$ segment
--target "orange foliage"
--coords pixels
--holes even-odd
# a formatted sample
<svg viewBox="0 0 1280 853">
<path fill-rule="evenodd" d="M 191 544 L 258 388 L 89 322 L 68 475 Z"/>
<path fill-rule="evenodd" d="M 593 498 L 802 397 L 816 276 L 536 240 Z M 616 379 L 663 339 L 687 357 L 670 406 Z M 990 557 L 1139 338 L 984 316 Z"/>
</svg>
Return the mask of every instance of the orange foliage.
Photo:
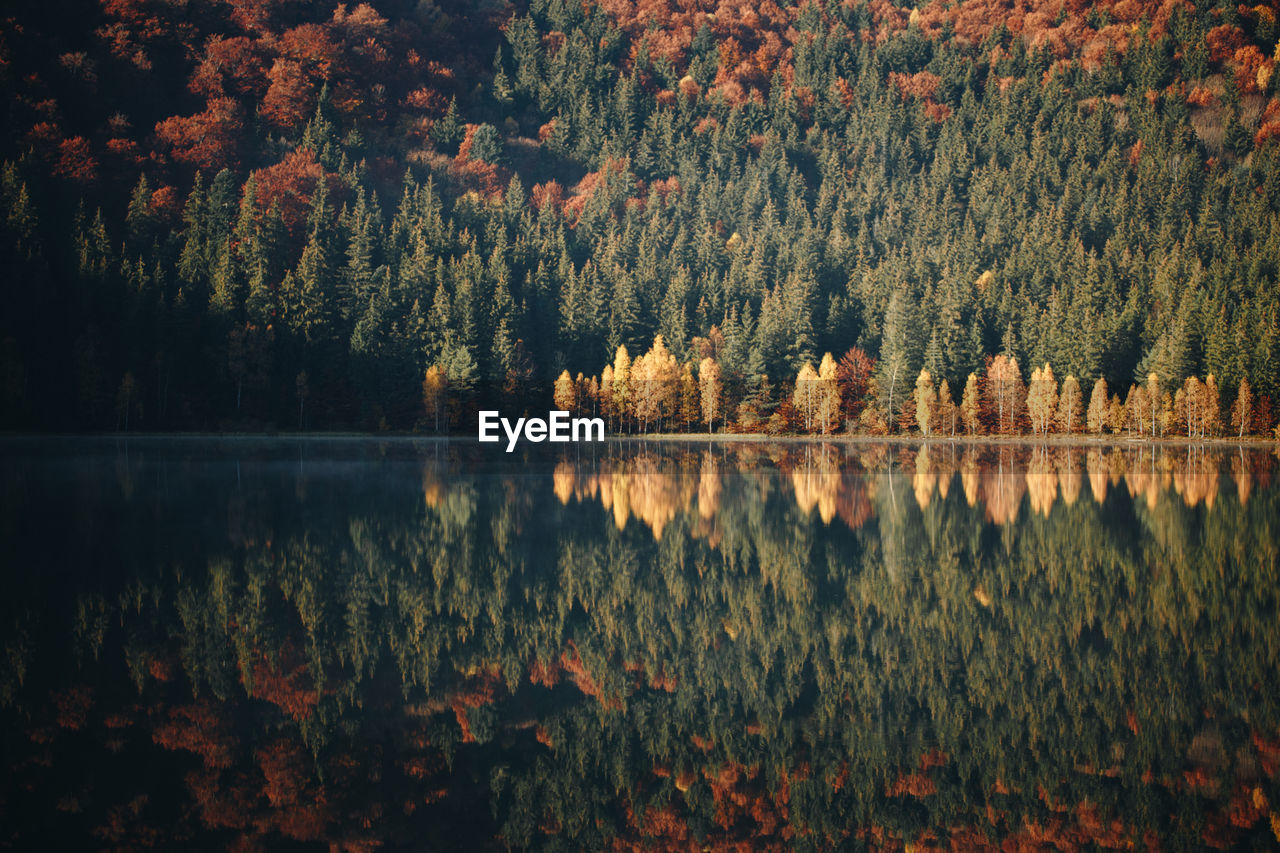
<svg viewBox="0 0 1280 853">
<path fill-rule="evenodd" d="M 312 112 L 313 82 L 299 61 L 277 57 L 269 73 L 270 84 L 262 100 L 259 112 L 268 122 L 281 129 L 295 128 L 303 124 Z"/>
<path fill-rule="evenodd" d="M 889 75 L 890 85 L 897 87 L 904 97 L 913 97 L 927 100 L 933 97 L 941 81 L 939 76 L 927 71 L 921 71 L 915 74 L 910 75 L 894 72 Z"/>
<path fill-rule="evenodd" d="M 1188 104 L 1200 107 L 1212 107 L 1217 105 L 1218 101 L 1217 95 L 1210 89 L 1204 86 L 1197 85 L 1192 88 L 1187 97 Z"/>
<path fill-rule="evenodd" d="M 194 704 L 171 708 L 167 718 L 157 724 L 153 733 L 153 741 L 169 750 L 185 750 L 201 755 L 207 768 L 226 768 L 232 765 L 234 752 L 239 742 L 228 732 L 228 725 L 209 702 L 199 702 Z"/>
<path fill-rule="evenodd" d="M 563 209 L 564 199 L 564 190 L 557 181 L 549 181 L 534 186 L 531 191 L 531 204 L 535 210 L 541 211 L 544 206 L 550 205 L 552 210 L 558 212 Z"/>
<path fill-rule="evenodd" d="M 1206 42 L 1209 48 L 1209 57 L 1211 62 L 1224 63 L 1229 59 L 1233 58 L 1237 50 L 1246 44 L 1245 34 L 1238 28 L 1229 24 L 1222 24 L 1210 30 L 1206 36 Z"/>
<path fill-rule="evenodd" d="M 260 213 L 268 211 L 274 203 L 278 205 L 285 227 L 294 234 L 305 221 L 308 207 L 319 180 L 326 178 L 332 199 L 344 186 L 335 174 L 326 174 L 311 149 L 299 147 L 272 166 L 253 172 L 256 184 L 256 199 Z"/>
<path fill-rule="evenodd" d="M 180 212 L 182 203 L 177 191 L 173 186 L 167 185 L 158 188 L 152 193 L 149 205 L 152 212 L 162 219 L 171 219 Z"/>
<path fill-rule="evenodd" d="M 208 170 L 238 167 L 239 141 L 245 131 L 240 104 L 229 98 L 213 98 L 203 112 L 187 117 L 173 117 L 159 122 L 155 129 L 158 140 L 170 150 L 174 159 Z"/>
<path fill-rule="evenodd" d="M 188 88 L 194 93 L 210 99 L 233 95 L 245 95 L 258 92 L 267 83 L 267 67 L 261 44 L 243 36 L 227 38 L 215 35 L 206 42 L 201 60 L 188 82 Z"/>
<path fill-rule="evenodd" d="M 60 727 L 77 731 L 85 726 L 88 712 L 93 704 L 93 692 L 91 688 L 85 687 L 74 687 L 54 693 L 54 700 L 57 711 L 57 723 Z"/>
<path fill-rule="evenodd" d="M 936 785 L 931 777 L 922 773 L 915 773 L 905 774 L 900 771 L 896 780 L 886 791 L 887 796 L 894 797 L 907 795 L 918 798 L 934 795 L 937 791 Z"/>
<path fill-rule="evenodd" d="M 531 683 L 549 688 L 553 687 L 558 684 L 563 673 L 563 668 L 559 660 L 553 660 L 550 664 L 544 665 L 536 659 L 530 664 L 530 679 Z"/>
<path fill-rule="evenodd" d="M 178 662 L 171 656 L 157 656 L 148 662 L 148 671 L 150 675 L 158 681 L 165 682 L 172 680 L 177 673 L 178 669 Z"/>
<path fill-rule="evenodd" d="M 308 718 L 319 701 L 319 692 L 315 687 L 306 665 L 290 644 L 286 644 L 277 661 L 272 663 L 264 653 L 254 667 L 252 696 L 271 702 L 279 707 L 295 720 Z"/>
<path fill-rule="evenodd" d="M 94 181 L 97 176 L 98 162 L 92 155 L 88 141 L 83 137 L 77 136 L 60 142 L 53 172 L 57 176 L 85 183 Z"/>
</svg>

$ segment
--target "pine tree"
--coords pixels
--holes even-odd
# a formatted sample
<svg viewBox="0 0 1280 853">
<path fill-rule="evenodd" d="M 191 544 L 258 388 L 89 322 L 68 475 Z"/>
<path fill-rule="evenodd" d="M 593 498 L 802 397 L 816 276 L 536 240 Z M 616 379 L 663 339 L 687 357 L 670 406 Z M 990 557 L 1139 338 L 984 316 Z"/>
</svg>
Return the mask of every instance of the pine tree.
<svg viewBox="0 0 1280 853">
<path fill-rule="evenodd" d="M 131 195 L 125 218 L 128 245 L 134 254 L 149 249 L 154 239 L 153 235 L 158 223 L 151 207 L 151 190 L 144 173 L 139 179 Z"/>
<path fill-rule="evenodd" d="M 909 380 L 907 312 L 904 295 L 899 291 L 894 291 L 885 314 L 880 354 L 876 376 L 880 407 L 886 422 L 892 426 L 896 421 L 898 412 L 905 401 Z"/>
<path fill-rule="evenodd" d="M 459 115 L 456 98 L 451 98 L 448 108 L 444 116 L 434 122 L 430 132 L 432 140 L 446 153 L 451 155 L 457 152 L 457 147 L 463 136 L 463 124 Z"/>
</svg>

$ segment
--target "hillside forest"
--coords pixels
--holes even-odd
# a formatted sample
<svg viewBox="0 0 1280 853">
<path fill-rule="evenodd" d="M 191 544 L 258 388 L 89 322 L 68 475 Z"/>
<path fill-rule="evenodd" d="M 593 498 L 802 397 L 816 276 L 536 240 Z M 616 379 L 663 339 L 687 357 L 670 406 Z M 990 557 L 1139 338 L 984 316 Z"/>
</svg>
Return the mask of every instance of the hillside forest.
<svg viewBox="0 0 1280 853">
<path fill-rule="evenodd" d="M 543 413 L 552 406 L 605 416 L 614 431 L 1091 433 L 1271 435 L 1280 396 L 1280 157 L 1279 4 L 960 0 L 898 5 L 890 0 L 667 0 L 301 3 L 284 0 L 55 0 L 0 12 L 0 428 L 24 430 L 354 429 L 470 433 L 477 406 Z"/>
</svg>

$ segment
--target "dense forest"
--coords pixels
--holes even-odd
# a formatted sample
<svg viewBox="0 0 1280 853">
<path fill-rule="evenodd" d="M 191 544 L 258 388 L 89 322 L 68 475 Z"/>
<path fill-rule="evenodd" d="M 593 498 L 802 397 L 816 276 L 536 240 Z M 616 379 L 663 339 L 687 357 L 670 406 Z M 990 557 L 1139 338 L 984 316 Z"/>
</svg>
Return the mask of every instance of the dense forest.
<svg viewBox="0 0 1280 853">
<path fill-rule="evenodd" d="M 197 443 L 138 440 L 75 446 L 69 455 L 11 458 L 12 488 L 0 494 L 0 527 L 17 566 L 54 564 L 59 570 L 10 573 L 0 602 L 1 844 L 212 849 L 545 849 L 549 850 L 1270 849 L 1280 835 L 1280 637 L 1275 630 L 1279 498 L 1273 455 L 1233 452 L 939 447 L 700 445 L 606 444 L 553 455 L 521 449 L 520 466 L 498 469 L 473 445 L 395 442 Z"/>
<path fill-rule="evenodd" d="M 949 3 L 700 0 L 627 2 L 390 0 L 353 4 L 140 0 L 60 1 L 7 8 L 0 23 L 0 429 L 473 429 L 465 413 L 481 403 L 542 412 L 557 398 L 607 413 L 615 427 L 828 431 L 1016 432 L 1085 429 L 1091 390 L 1104 381 L 1100 429 L 1189 434 L 1270 432 L 1280 389 L 1280 135 L 1277 4 L 961 0 Z M 635 398 L 613 368 L 653 349 L 661 356 L 645 363 L 671 390 Z M 1074 422 L 1060 417 L 1067 378 L 1084 392 Z M 835 403 L 808 389 L 803 379 L 837 384 Z M 1025 397 L 1050 376 L 1055 406 Z"/>
</svg>

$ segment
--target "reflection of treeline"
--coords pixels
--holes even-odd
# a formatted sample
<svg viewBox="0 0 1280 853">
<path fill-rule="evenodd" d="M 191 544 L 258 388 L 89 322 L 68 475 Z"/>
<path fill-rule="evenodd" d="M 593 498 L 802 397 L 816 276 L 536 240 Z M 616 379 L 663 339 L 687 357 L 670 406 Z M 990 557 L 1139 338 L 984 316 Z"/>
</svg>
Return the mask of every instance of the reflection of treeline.
<svg viewBox="0 0 1280 853">
<path fill-rule="evenodd" d="M 1122 435 L 1155 437 L 1280 436 L 1269 396 L 1256 396 L 1246 376 L 1241 378 L 1229 405 L 1225 405 L 1215 376 L 1163 377 L 1154 371 L 1122 393 L 1111 394 L 1105 377 L 1096 378 L 1086 399 L 1078 378 L 1068 374 L 1060 384 L 1049 363 L 1035 369 L 1025 383 L 1015 358 L 1001 354 L 987 360 L 984 368 L 969 374 L 962 387 L 954 390 L 945 377 L 938 385 L 927 367 L 921 369 L 912 385 L 904 363 L 882 364 L 855 347 L 838 361 L 826 352 L 816 370 L 807 360 L 794 378 L 774 386 L 765 375 L 751 377 L 725 370 L 718 361 L 725 342 L 716 327 L 709 338 L 694 338 L 690 347 L 702 357 L 680 365 L 659 334 L 650 349 L 633 361 L 624 345 L 599 375 L 571 377 L 566 369 L 555 382 L 553 400 L 557 408 L 591 416 L 603 416 L 616 432 L 678 431 L 699 432 L 835 433 L 843 431 L 876 435 L 917 430 L 924 436 L 993 435 Z M 424 385 L 429 412 L 439 410 L 441 393 Z"/>
<path fill-rule="evenodd" d="M 25 715 L 18 757 L 113 736 L 129 751 L 153 743 L 168 755 L 192 753 L 190 827 L 264 839 L 407 839 L 429 826 L 444 826 L 468 798 L 488 798 L 495 823 L 481 827 L 511 844 L 601 849 L 612 842 L 831 847 L 973 832 L 972 838 L 1027 840 L 1039 831 L 1079 845 L 1154 836 L 1167 844 L 1264 843 L 1276 787 L 1280 638 L 1274 632 L 1278 492 L 1261 478 L 1245 503 L 1234 489 L 1202 501 L 1130 499 L 1137 477 L 1175 478 L 1186 454 L 1112 453 L 1074 463 L 1116 485 L 1105 504 L 1081 499 L 993 527 L 992 496 L 1028 483 L 1046 457 L 993 448 L 986 457 L 888 448 L 841 461 L 832 450 L 755 448 L 608 456 L 515 476 L 463 474 L 447 455 L 422 466 L 420 491 L 344 505 L 320 487 L 300 494 L 296 516 L 245 484 L 254 525 L 204 560 L 137 572 L 116 589 L 33 583 L 28 602 L 40 624 L 72 625 L 89 669 L 65 670 L 46 647 L 22 651 L 32 683 L 10 697 Z M 91 688 L 64 721 L 49 722 L 39 685 L 70 682 Z M 858 514 L 861 524 L 825 524 L 822 481 L 836 479 L 834 515 Z M 545 498 L 610 494 L 609 515 Z M 618 520 L 621 500 L 661 535 Z M 986 507 L 968 501 L 964 468 L 975 473 Z M 120 647 L 137 687 L 119 683 Z M 259 816 L 253 824 L 232 820 L 235 804 Z M 922 501 L 920 478 L 939 478 Z"/>
<path fill-rule="evenodd" d="M 657 539 L 677 513 L 696 514 L 715 536 L 722 499 L 737 485 L 737 475 L 759 464 L 776 465 L 782 475 L 778 487 L 806 515 L 816 509 L 824 525 L 838 518 L 851 528 L 860 527 L 872 514 L 870 502 L 878 482 L 866 474 L 894 463 L 909 477 L 914 499 L 922 510 L 937 496 L 944 500 L 955 487 L 969 506 L 983 509 L 988 520 L 1009 525 L 1017 520 L 1026 496 L 1032 512 L 1048 516 L 1058 500 L 1069 506 L 1085 495 L 1102 505 L 1111 489 L 1121 489 L 1153 508 L 1161 500 L 1177 499 L 1191 508 L 1202 502 L 1212 509 L 1224 483 L 1230 482 L 1241 505 L 1249 500 L 1257 482 L 1265 488 L 1270 484 L 1273 457 L 1153 447 L 1123 448 L 964 446 L 925 443 L 912 450 L 875 445 L 852 451 L 832 445 L 793 449 L 732 446 L 709 450 L 681 465 L 660 464 L 662 457 L 646 454 L 587 467 L 566 459 L 555 467 L 552 488 L 559 501 L 597 499 L 621 531 L 633 517 L 650 528 Z"/>
</svg>

